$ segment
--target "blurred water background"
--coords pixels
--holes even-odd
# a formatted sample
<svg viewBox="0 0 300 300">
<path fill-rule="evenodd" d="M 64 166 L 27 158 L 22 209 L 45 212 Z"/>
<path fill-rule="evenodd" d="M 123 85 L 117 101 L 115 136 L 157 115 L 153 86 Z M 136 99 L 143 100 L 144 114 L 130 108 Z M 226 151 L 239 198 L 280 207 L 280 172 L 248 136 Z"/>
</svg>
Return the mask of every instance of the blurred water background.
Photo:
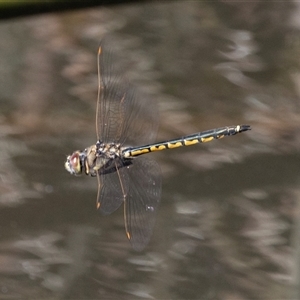
<svg viewBox="0 0 300 300">
<path fill-rule="evenodd" d="M 299 299 L 299 218 L 300 184 L 299 167 L 300 127 L 300 55 L 300 3 L 291 1 L 223 2 L 182 1 L 158 3 L 143 3 L 90 9 L 7 20 L 0 23 L 0 166 L 0 299 L 57 299 Z M 126 77 L 136 86 L 139 93 L 156 101 L 160 111 L 157 141 L 174 138 L 200 131 L 228 125 L 251 124 L 252 131 L 218 141 L 149 155 L 160 164 L 163 175 L 162 200 L 152 238 L 145 250 L 139 253 L 132 249 L 125 235 L 122 208 L 110 216 L 101 216 L 96 209 L 97 182 L 95 178 L 70 176 L 64 169 L 65 156 L 77 149 L 82 149 L 96 142 L 95 125 L 95 109 L 97 90 L 97 48 L 104 35 L 112 39 L 112 48 L 123 58 L 114 64 L 126 70 Z"/>
</svg>

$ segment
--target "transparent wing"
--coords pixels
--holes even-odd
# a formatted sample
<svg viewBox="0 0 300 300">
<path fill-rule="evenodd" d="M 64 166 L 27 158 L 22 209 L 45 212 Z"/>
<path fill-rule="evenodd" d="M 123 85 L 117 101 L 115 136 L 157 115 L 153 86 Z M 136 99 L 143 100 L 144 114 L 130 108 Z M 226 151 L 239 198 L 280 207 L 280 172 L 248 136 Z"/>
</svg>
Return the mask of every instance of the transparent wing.
<svg viewBox="0 0 300 300">
<path fill-rule="evenodd" d="M 127 167 L 123 167 L 114 172 L 108 174 L 102 175 L 97 175 L 98 181 L 97 207 L 101 213 L 106 215 L 110 214 L 119 208 L 121 204 L 125 201 L 125 195 L 128 193 L 129 183 L 128 171 Z"/>
<path fill-rule="evenodd" d="M 96 126 L 97 138 L 103 142 L 114 142 L 133 146 L 152 142 L 156 135 L 158 126 L 158 111 L 156 102 L 147 100 L 146 96 L 139 97 L 134 90 L 123 77 L 122 67 L 117 71 L 113 62 L 118 61 L 117 56 L 111 52 L 107 46 L 108 40 L 106 39 L 101 42 L 98 53 L 98 94 L 96 116 Z"/>
<path fill-rule="evenodd" d="M 160 202 L 161 192 L 161 173 L 159 165 L 155 161 L 140 157 L 135 159 L 133 165 L 128 168 L 128 172 L 130 180 L 129 189 L 124 205 L 124 209 L 125 227 L 128 239 L 129 239 L 134 249 L 139 251 L 143 249 L 148 243 L 152 234 L 153 229 L 155 222 L 157 210 Z"/>
</svg>

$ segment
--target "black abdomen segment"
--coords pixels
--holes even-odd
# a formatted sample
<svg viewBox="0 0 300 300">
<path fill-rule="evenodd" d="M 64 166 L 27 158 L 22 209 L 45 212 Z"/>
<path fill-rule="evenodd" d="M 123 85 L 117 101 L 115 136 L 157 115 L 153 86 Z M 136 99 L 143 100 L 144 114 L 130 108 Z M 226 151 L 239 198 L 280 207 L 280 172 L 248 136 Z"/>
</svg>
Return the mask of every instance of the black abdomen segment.
<svg viewBox="0 0 300 300">
<path fill-rule="evenodd" d="M 184 137 L 162 142 L 141 146 L 128 148 L 124 149 L 123 152 L 124 157 L 133 157 L 137 156 L 151 152 L 159 151 L 167 149 L 171 149 L 180 147 L 193 145 L 195 144 L 208 142 L 214 139 L 219 139 L 225 136 L 229 136 L 234 135 L 238 133 L 246 131 L 251 129 L 249 125 L 238 125 L 236 126 L 231 126 L 214 129 L 201 132 L 189 135 Z"/>
</svg>

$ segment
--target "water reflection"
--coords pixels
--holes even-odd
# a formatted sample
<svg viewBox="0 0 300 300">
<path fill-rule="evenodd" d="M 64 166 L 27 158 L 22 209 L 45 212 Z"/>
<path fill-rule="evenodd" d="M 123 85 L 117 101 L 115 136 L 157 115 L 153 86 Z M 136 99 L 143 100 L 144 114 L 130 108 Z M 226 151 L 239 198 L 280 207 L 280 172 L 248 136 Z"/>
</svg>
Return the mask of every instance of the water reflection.
<svg viewBox="0 0 300 300">
<path fill-rule="evenodd" d="M 215 68 L 221 74 L 229 81 L 245 89 L 258 87 L 255 81 L 249 77 L 245 75 L 245 73 L 258 72 L 262 71 L 264 69 L 264 65 L 262 61 L 256 53 L 260 50 L 257 44 L 254 40 L 252 33 L 248 31 L 237 30 L 232 32 L 228 31 L 226 37 L 228 41 L 232 41 L 232 44 L 227 52 L 221 51 L 220 54 L 229 62 L 223 62 L 216 65 Z"/>
<path fill-rule="evenodd" d="M 298 200 L 299 196 L 299 138 L 298 41 L 297 4 L 257 2 L 253 3 L 204 3 L 200 2 L 152 4 L 86 11 L 3 22 L 0 26 L 0 35 L 5 47 L 1 47 L 1 88 L 0 199 L 1 253 L 0 257 L 1 297 L 56 298 L 125 298 L 190 299 L 208 298 L 233 299 L 300 298 L 292 294 L 298 260 L 292 255 L 294 245 L 297 254 L 298 229 L 293 229 L 299 214 Z M 113 35 L 129 66 L 129 79 L 159 102 L 161 115 L 158 141 L 226 124 L 249 122 L 253 128 L 251 135 L 195 147 L 154 155 L 161 165 L 164 176 L 162 202 L 152 240 L 142 255 L 133 252 L 124 235 L 122 211 L 107 218 L 98 215 L 95 208 L 96 182 L 91 178 L 70 178 L 63 170 L 64 154 L 95 141 L 94 115 L 97 87 L 95 50 L 103 33 Z"/>
</svg>

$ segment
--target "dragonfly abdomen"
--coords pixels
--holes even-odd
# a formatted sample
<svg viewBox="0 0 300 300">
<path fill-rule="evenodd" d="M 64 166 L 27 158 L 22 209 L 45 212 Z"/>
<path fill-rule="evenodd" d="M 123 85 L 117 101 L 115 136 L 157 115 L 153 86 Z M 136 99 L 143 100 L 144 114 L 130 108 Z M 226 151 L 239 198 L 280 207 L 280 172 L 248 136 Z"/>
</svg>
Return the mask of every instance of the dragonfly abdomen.
<svg viewBox="0 0 300 300">
<path fill-rule="evenodd" d="M 249 125 L 239 125 L 235 126 L 230 126 L 218 128 L 197 133 L 189 135 L 179 138 L 157 143 L 136 147 L 125 148 L 122 152 L 124 157 L 133 157 L 137 156 L 151 152 L 159 151 L 176 148 L 184 146 L 188 146 L 200 143 L 203 143 L 211 141 L 214 139 L 219 139 L 225 136 L 229 136 L 234 135 L 241 132 L 246 131 L 251 129 Z"/>
</svg>

